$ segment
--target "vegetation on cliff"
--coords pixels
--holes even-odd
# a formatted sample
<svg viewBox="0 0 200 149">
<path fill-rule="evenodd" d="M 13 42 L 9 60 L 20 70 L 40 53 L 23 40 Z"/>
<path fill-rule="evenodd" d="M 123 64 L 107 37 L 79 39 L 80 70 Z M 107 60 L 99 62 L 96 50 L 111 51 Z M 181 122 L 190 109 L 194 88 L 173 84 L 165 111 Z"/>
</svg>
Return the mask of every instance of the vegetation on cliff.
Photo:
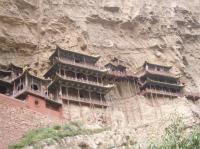
<svg viewBox="0 0 200 149">
<path fill-rule="evenodd" d="M 200 149 L 200 128 L 199 126 L 194 128 L 189 132 L 186 131 L 186 127 L 183 122 L 181 118 L 180 117 L 172 120 L 173 121 L 171 125 L 170 125 L 166 128 L 165 133 L 162 138 L 161 142 L 151 143 L 148 148 L 149 149 Z"/>
<path fill-rule="evenodd" d="M 80 122 L 72 122 L 71 123 L 63 125 L 64 126 L 55 125 L 57 126 L 46 128 L 42 128 L 35 130 L 33 130 L 29 132 L 25 135 L 24 136 L 19 143 L 10 146 L 9 149 L 19 149 L 36 144 L 38 142 L 47 139 L 57 140 L 67 137 L 79 135 L 91 135 L 97 133 L 99 133 L 106 130 L 108 128 L 90 129 L 85 129 Z"/>
</svg>

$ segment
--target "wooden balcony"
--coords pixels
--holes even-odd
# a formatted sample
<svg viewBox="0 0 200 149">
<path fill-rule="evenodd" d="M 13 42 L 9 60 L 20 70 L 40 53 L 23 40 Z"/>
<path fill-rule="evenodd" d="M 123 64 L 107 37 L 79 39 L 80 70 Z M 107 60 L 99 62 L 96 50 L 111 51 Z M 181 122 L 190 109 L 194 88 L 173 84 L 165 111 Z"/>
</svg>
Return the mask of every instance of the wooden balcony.
<svg viewBox="0 0 200 149">
<path fill-rule="evenodd" d="M 122 73 L 124 72 L 113 71 L 109 70 L 108 73 L 109 76 L 114 77 L 121 78 L 125 78 L 132 77 L 132 78 L 136 77 L 133 73 L 129 72 L 126 72 Z"/>
<path fill-rule="evenodd" d="M 92 70 L 103 72 L 107 72 L 109 70 L 104 67 L 96 66 L 97 65 L 92 65 L 85 63 L 78 63 L 72 60 L 68 59 L 62 59 L 64 58 L 60 59 L 55 59 L 58 61 L 64 64 L 68 64 L 76 67 L 83 68 L 87 69 Z"/>
<path fill-rule="evenodd" d="M 63 101 L 64 100 L 68 102 L 69 100 L 69 103 L 74 103 L 83 105 L 92 106 L 101 107 L 105 108 L 109 106 L 107 102 L 105 101 L 100 101 L 92 99 L 86 98 L 81 98 L 70 96 L 63 96 L 61 97 Z"/>
<path fill-rule="evenodd" d="M 115 86 L 112 84 L 106 84 L 98 82 L 92 81 L 86 79 L 82 79 L 66 76 L 62 76 L 58 74 L 57 73 L 58 76 L 64 78 L 66 80 L 75 82 L 80 83 L 87 84 L 88 85 L 97 86 L 103 88 L 111 88 Z"/>
<path fill-rule="evenodd" d="M 56 76 L 54 80 L 49 84 L 48 88 L 51 89 L 55 89 L 57 85 L 59 85 L 62 81 L 62 84 L 73 87 L 77 88 L 77 87 L 79 88 L 88 89 L 92 90 L 97 91 L 107 92 L 113 88 L 115 86 L 112 84 L 106 84 L 108 85 L 101 83 L 92 81 L 81 79 L 71 77 L 63 76 L 62 76 L 58 74 L 56 74 Z"/>
<path fill-rule="evenodd" d="M 184 92 L 185 97 L 192 100 L 196 100 L 200 99 L 200 93 L 190 92 Z"/>
<path fill-rule="evenodd" d="M 172 98 L 176 97 L 180 97 L 181 95 L 181 93 L 175 93 L 162 90 L 148 89 L 146 89 L 142 91 L 141 94 L 145 96 L 146 95 L 151 97 L 152 96 L 157 96 L 170 97 L 174 97 Z"/>
<path fill-rule="evenodd" d="M 180 84 L 171 83 L 167 82 L 162 82 L 157 80 L 153 80 L 149 78 L 146 78 L 148 79 L 144 82 L 139 81 L 139 82 L 141 86 L 141 88 L 144 88 L 149 85 L 157 85 L 163 87 L 169 87 L 175 89 L 180 89 L 184 87 L 184 85 Z"/>
<path fill-rule="evenodd" d="M 174 74 L 170 72 L 161 71 L 153 70 L 146 70 L 145 69 L 141 70 L 141 71 L 137 73 L 137 77 L 140 78 L 141 77 L 149 74 L 154 75 L 165 77 L 177 79 L 180 77 L 178 76 L 177 76 Z"/>
<path fill-rule="evenodd" d="M 61 105 L 63 103 L 61 102 L 60 101 L 51 99 L 48 95 L 45 94 L 41 91 L 36 91 L 30 88 L 31 87 L 26 87 L 23 89 L 18 91 L 14 91 L 13 96 L 15 98 L 19 98 L 17 97 L 23 96 L 29 94 L 30 94 L 43 98 L 43 99 L 53 103 Z"/>
</svg>

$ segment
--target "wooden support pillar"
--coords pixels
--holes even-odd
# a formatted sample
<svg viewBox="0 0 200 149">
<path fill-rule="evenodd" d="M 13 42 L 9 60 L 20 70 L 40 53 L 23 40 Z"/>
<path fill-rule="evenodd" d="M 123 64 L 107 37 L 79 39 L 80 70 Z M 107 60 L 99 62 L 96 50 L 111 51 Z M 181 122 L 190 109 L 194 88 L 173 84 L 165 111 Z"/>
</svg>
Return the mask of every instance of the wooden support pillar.
<svg viewBox="0 0 200 149">
<path fill-rule="evenodd" d="M 74 64 L 75 62 L 75 55 L 73 54 L 72 58 L 73 57 Z"/>
<path fill-rule="evenodd" d="M 99 83 L 99 79 L 97 75 L 96 78 L 97 76 L 97 83 Z"/>
<path fill-rule="evenodd" d="M 78 72 L 74 71 L 75 75 L 75 79 L 77 79 L 77 73 Z"/>
<path fill-rule="evenodd" d="M 61 65 L 59 63 L 59 75 L 61 75 Z"/>
<path fill-rule="evenodd" d="M 28 87 L 28 77 L 26 72 L 25 75 L 25 86 Z"/>
<path fill-rule="evenodd" d="M 68 97 L 68 88 L 67 87 L 65 88 L 66 92 L 66 96 Z"/>
<path fill-rule="evenodd" d="M 102 97 L 102 93 L 100 93 L 100 100 L 103 105 Z"/>
<path fill-rule="evenodd" d="M 84 74 L 86 75 L 86 79 L 88 82 L 88 74 Z"/>
<path fill-rule="evenodd" d="M 84 64 L 86 64 L 86 60 L 84 55 L 83 57 L 84 61 Z"/>
<path fill-rule="evenodd" d="M 78 87 L 78 99 L 80 99 L 80 91 Z"/>
<path fill-rule="evenodd" d="M 60 99 L 62 99 L 62 87 L 63 86 L 59 85 L 59 91 Z"/>
<path fill-rule="evenodd" d="M 58 59 L 60 59 L 60 50 L 58 48 Z"/>
<path fill-rule="evenodd" d="M 15 94 L 16 89 L 15 84 L 15 80 L 14 82 L 13 93 L 13 97 Z"/>
</svg>

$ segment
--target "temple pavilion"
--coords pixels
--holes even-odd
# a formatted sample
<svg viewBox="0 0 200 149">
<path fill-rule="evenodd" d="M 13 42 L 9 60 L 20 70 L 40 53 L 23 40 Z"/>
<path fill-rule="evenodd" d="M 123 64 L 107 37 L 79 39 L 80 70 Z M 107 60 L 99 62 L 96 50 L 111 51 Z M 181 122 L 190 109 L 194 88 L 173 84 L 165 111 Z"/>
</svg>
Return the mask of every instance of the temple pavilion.
<svg viewBox="0 0 200 149">
<path fill-rule="evenodd" d="M 147 96 L 155 96 L 172 97 L 176 97 L 180 96 L 184 85 L 181 84 L 180 79 L 179 77 L 174 74 L 170 72 L 171 66 L 164 66 L 156 64 L 148 63 L 150 62 L 145 62 L 143 66 L 142 67 L 141 71 L 137 73 L 138 81 L 140 86 L 141 94 Z"/>
<path fill-rule="evenodd" d="M 8 96 L 12 95 L 13 90 L 12 81 L 22 74 L 23 70 L 22 68 L 15 65 L 11 63 L 12 64 L 9 64 L 6 68 L 2 69 L 0 69 L 0 93 L 3 94 L 8 95 Z"/>
<path fill-rule="evenodd" d="M 113 86 L 112 84 L 108 84 L 104 81 L 104 77 L 107 73 L 107 68 L 97 66 L 96 63 L 99 60 L 100 56 L 93 56 L 72 51 L 62 49 L 58 46 L 55 51 L 49 58 L 52 65 L 48 71 L 44 75 L 45 78 L 51 78 L 52 80 L 48 87 L 49 94 L 50 98 L 64 102 L 86 105 L 92 105 L 96 106 L 107 107 L 108 105 L 105 98 L 106 93 L 111 90 Z"/>
<path fill-rule="evenodd" d="M 131 78 L 135 77 L 132 75 L 134 74 L 130 72 L 127 67 L 125 63 L 123 63 L 125 62 L 116 58 L 113 59 L 108 63 L 105 65 L 104 64 L 105 68 L 109 69 L 108 70 L 108 75 L 107 77 L 111 79 L 115 79 L 116 81 L 116 79 L 125 78 Z"/>
</svg>

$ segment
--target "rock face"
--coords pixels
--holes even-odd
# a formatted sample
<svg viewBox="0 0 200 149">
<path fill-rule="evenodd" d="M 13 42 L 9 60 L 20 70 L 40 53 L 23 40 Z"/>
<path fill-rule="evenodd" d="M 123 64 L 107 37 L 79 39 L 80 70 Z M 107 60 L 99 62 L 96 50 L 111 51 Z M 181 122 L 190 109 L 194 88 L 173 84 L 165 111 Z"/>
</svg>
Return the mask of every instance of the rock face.
<svg viewBox="0 0 200 149">
<path fill-rule="evenodd" d="M 172 65 L 174 73 L 181 74 L 182 78 L 186 84 L 186 90 L 196 91 L 200 90 L 200 30 L 200 0 L 150 0 L 58 0 L 0 0 L 0 64 L 4 65 L 12 62 L 21 65 L 30 65 L 38 75 L 42 75 L 48 66 L 48 58 L 57 44 L 65 48 L 70 48 L 74 50 L 98 54 L 102 56 L 99 63 L 101 66 L 114 57 L 122 59 L 129 65 L 133 72 L 146 61 L 145 60 L 166 65 Z M 160 98 L 161 111 L 170 115 L 170 111 L 177 109 L 187 117 L 191 117 L 193 113 L 199 117 L 199 102 L 195 104 L 186 102 L 186 99 L 175 99 L 172 107 L 170 98 L 164 101 Z M 155 117 L 149 118 L 149 114 L 156 112 L 150 103 L 142 97 L 137 97 L 133 99 L 127 99 L 124 103 L 135 105 L 135 109 L 131 110 L 137 114 L 131 119 L 139 119 L 152 121 L 156 121 Z M 129 117 L 120 114 L 121 108 L 120 103 L 115 106 L 117 113 L 114 113 L 113 119 L 117 116 L 118 121 L 122 122 Z M 134 101 L 139 99 L 142 108 L 142 115 L 137 111 L 141 111 L 137 106 Z M 126 94 L 127 90 L 122 83 L 121 94 Z M 118 89 L 114 95 L 120 94 Z M 162 117 L 160 112 L 157 117 Z M 158 105 L 157 114 L 160 111 Z M 88 144 L 82 144 L 84 147 Z"/>
<path fill-rule="evenodd" d="M 200 20 L 199 16 L 200 12 L 199 0 L 193 0 L 189 2 L 186 0 L 169 0 L 165 1 L 155 0 L 147 1 L 149 0 L 84 0 L 80 1 L 64 0 L 1 0 L 0 3 L 0 56 L 0 63 L 5 64 L 12 62 L 22 65 L 28 64 L 38 72 L 42 74 L 47 67 L 47 58 L 51 53 L 56 44 L 68 48 L 79 50 L 84 50 L 89 53 L 99 53 L 102 57 L 102 61 L 106 62 L 113 56 L 119 57 L 129 63 L 134 71 L 146 60 L 168 64 L 175 66 L 174 71 L 180 72 L 187 83 L 189 88 L 199 89 L 200 85 L 200 81 L 197 77 L 200 75 L 199 62 L 199 48 Z"/>
</svg>

